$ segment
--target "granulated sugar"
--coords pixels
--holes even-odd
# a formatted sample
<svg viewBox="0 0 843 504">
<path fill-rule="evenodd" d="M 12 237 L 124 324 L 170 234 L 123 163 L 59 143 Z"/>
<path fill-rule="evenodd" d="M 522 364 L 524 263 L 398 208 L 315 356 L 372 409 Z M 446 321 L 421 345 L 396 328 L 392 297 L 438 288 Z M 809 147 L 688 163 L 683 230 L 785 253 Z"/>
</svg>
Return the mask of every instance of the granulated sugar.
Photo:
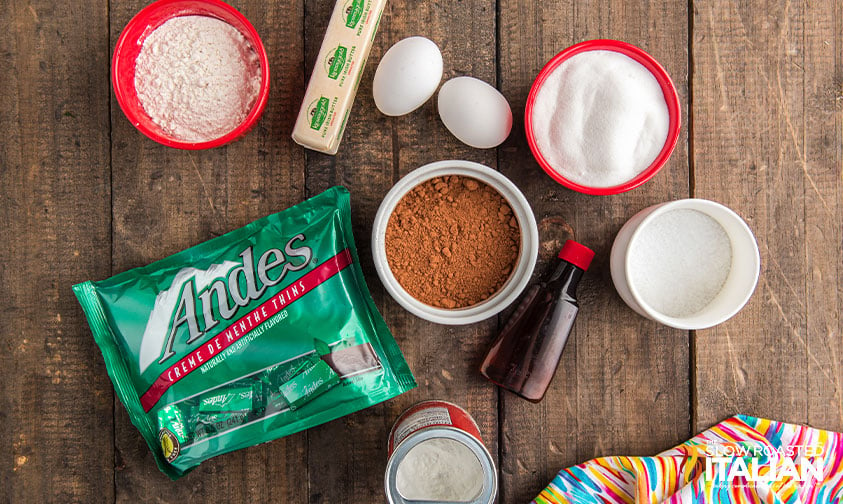
<svg viewBox="0 0 843 504">
<path fill-rule="evenodd" d="M 140 102 L 150 118 L 167 133 L 183 141 L 202 142 L 218 138 L 235 129 L 248 115 L 257 98 L 261 83 L 261 71 L 257 54 L 254 49 L 238 30 L 224 21 L 206 16 L 182 16 L 168 20 L 146 37 L 136 62 L 135 85 Z"/>
<path fill-rule="evenodd" d="M 483 488 L 484 473 L 478 459 L 468 447 L 454 440 L 445 438 L 434 438 L 421 443 L 411 449 L 397 468 L 396 485 L 399 492 L 405 499 L 425 501 L 465 502 L 477 497 Z"/>
<path fill-rule="evenodd" d="M 659 83 L 650 71 L 632 58 L 614 51 L 595 50 L 583 52 L 570 57 L 552 71 L 539 90 L 533 107 L 532 124 L 537 146 L 545 159 L 560 175 L 576 183 L 591 187 L 611 187 L 629 181 L 652 164 L 666 142 L 669 123 L 668 107 Z"/>
<path fill-rule="evenodd" d="M 730 272 L 732 253 L 730 240 L 721 225 L 709 216 L 696 210 L 678 209 L 659 215 L 642 228 L 630 246 L 630 260 L 629 267 L 630 283 L 634 285 L 642 299 L 656 311 L 671 317 L 684 317 L 697 313 L 708 305 L 721 290 Z"/>
</svg>

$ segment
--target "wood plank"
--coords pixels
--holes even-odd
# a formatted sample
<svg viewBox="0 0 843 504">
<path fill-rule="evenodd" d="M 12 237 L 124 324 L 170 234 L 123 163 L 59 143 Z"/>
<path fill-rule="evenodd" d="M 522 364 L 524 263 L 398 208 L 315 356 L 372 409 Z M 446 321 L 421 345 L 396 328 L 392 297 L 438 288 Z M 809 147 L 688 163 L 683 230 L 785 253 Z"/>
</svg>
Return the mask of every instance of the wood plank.
<svg viewBox="0 0 843 504">
<path fill-rule="evenodd" d="M 304 197 L 304 156 L 289 137 L 298 107 L 304 80 L 301 64 L 303 4 L 299 1 L 274 4 L 256 1 L 231 2 L 252 22 L 262 39 L 269 55 L 272 94 L 261 121 L 246 137 L 230 145 L 209 151 L 187 152 L 161 146 L 141 135 L 126 120 L 116 102 L 112 101 L 114 188 L 114 272 L 148 263 L 241 226 L 253 220 L 300 202 Z M 123 406 L 116 404 L 117 500 L 123 502 L 143 502 L 161 499 L 237 502 L 305 502 L 305 489 L 301 483 L 306 480 L 306 437 L 301 434 L 209 460 L 174 486 L 160 473 L 139 433 L 129 421 Z M 128 20 L 148 2 L 112 2 L 111 29 L 112 47 Z"/>
<path fill-rule="evenodd" d="M 843 2 L 820 2 L 811 4 L 805 15 L 806 32 L 803 65 L 806 73 L 803 86 L 805 113 L 805 136 L 803 176 L 807 178 L 805 220 L 807 274 L 807 335 L 806 339 L 808 360 L 806 393 L 808 397 L 807 423 L 826 429 L 843 431 L 843 324 L 840 313 L 843 309 L 843 193 L 843 115 L 840 110 L 843 96 Z"/>
<path fill-rule="evenodd" d="M 403 409 L 418 401 L 432 398 L 449 400 L 466 408 L 478 422 L 487 446 L 493 454 L 497 453 L 497 395 L 494 388 L 482 381 L 477 371 L 478 361 L 497 323 L 493 320 L 465 327 L 450 328 L 426 322 L 406 312 L 386 294 L 375 272 L 371 257 L 370 241 L 372 222 L 381 200 L 397 179 L 425 163 L 445 159 L 469 159 L 495 166 L 495 152 L 470 149 L 451 136 L 440 122 L 434 106 L 435 97 L 418 110 L 405 117 L 387 118 L 378 112 L 373 102 L 371 86 L 375 68 L 385 50 L 399 40 L 412 35 L 426 36 L 438 44 L 443 52 L 446 79 L 458 75 L 470 75 L 495 83 L 494 2 L 489 0 L 448 0 L 442 2 L 388 3 L 349 121 L 348 131 L 336 158 L 308 152 L 307 188 L 312 195 L 334 184 L 344 184 L 351 192 L 355 236 L 369 287 L 406 357 L 420 385 L 417 389 L 396 399 L 309 431 L 311 470 L 310 475 L 311 503 L 354 503 L 383 501 L 383 474 L 386 462 L 386 441 L 391 424 Z M 309 0 L 307 4 L 306 69 L 311 70 L 333 3 L 329 0 Z"/>
<path fill-rule="evenodd" d="M 510 139 L 500 148 L 500 169 L 525 192 L 540 223 L 542 251 L 536 274 L 545 273 L 565 238 L 574 237 L 597 252 L 595 260 L 580 286 L 581 312 L 552 386 L 542 403 L 534 405 L 505 392 L 502 397 L 502 442 L 503 502 L 523 502 L 534 498 L 561 468 L 599 456 L 613 454 L 651 455 L 689 437 L 689 339 L 685 332 L 662 327 L 635 314 L 618 297 L 611 282 L 608 259 L 613 238 L 623 223 L 637 211 L 656 203 L 689 196 L 689 176 L 687 152 L 687 126 L 683 125 L 679 143 L 667 166 L 646 185 L 620 196 L 594 196 L 580 195 L 557 184 L 541 170 L 532 157 L 524 135 L 523 112 L 530 86 L 544 63 L 561 50 L 577 42 L 597 38 L 621 39 L 645 49 L 665 66 L 677 86 L 684 113 L 688 110 L 687 67 L 687 12 L 685 3 L 608 2 L 586 3 L 567 1 L 547 5 L 533 1 L 504 0 L 500 1 L 499 86 L 513 106 L 516 126 Z"/>
<path fill-rule="evenodd" d="M 3 2 L 0 6 L 0 149 L 0 184 L 4 191 L 0 214 L 5 239 L 0 244 L 0 282 L 6 298 L 0 316 L 3 332 L 0 343 L 0 457 L 4 462 L 0 471 L 0 502 L 88 502 L 113 499 L 112 390 L 101 358 L 70 285 L 110 274 L 110 200 L 107 15 L 107 2 L 93 1 L 74 6 L 50 1 L 26 2 Z"/>
<path fill-rule="evenodd" d="M 694 371 L 697 388 L 694 427 L 697 431 L 737 412 L 838 430 L 843 424 L 840 379 L 843 374 L 840 311 L 843 301 L 841 297 L 841 146 L 840 83 L 841 71 L 841 5 L 822 3 L 796 3 L 772 0 L 749 5 L 717 1 L 697 5 L 694 14 L 695 35 L 693 44 L 695 124 L 693 146 L 697 196 L 720 201 L 743 215 L 757 236 L 762 258 L 762 272 L 757 291 L 746 308 L 727 324 L 696 334 Z"/>
</svg>

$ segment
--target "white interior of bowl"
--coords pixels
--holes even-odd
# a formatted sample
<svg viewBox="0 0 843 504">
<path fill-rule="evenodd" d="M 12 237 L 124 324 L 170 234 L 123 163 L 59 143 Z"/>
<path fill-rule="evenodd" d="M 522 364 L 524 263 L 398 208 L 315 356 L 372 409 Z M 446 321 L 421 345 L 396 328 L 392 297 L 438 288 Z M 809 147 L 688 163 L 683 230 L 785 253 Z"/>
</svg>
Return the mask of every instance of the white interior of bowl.
<svg viewBox="0 0 843 504">
<path fill-rule="evenodd" d="M 538 230 L 533 213 L 525 197 L 511 181 L 498 172 L 482 164 L 459 160 L 448 160 L 431 163 L 416 169 L 401 179 L 388 193 L 381 204 L 375 218 L 372 237 L 372 249 L 377 273 L 390 295 L 403 307 L 417 316 L 433 322 L 449 325 L 470 324 L 493 316 L 511 304 L 525 288 L 531 277 L 538 255 Z M 433 307 L 416 300 L 403 288 L 392 273 L 386 256 L 385 239 L 387 224 L 396 205 L 411 189 L 430 179 L 447 175 L 459 175 L 474 178 L 496 189 L 508 201 L 519 224 L 521 239 L 520 253 L 512 273 L 503 286 L 493 295 L 480 303 L 464 308 L 451 310 Z"/>
<path fill-rule="evenodd" d="M 628 243 L 625 261 L 626 282 L 634 299 L 650 318 L 671 327 L 688 330 L 704 329 L 722 323 L 736 314 L 748 301 L 755 289 L 760 271 L 760 256 L 754 235 L 744 220 L 728 207 L 712 201 L 701 199 L 683 199 L 664 204 L 648 215 L 635 230 Z M 655 310 L 642 298 L 631 277 L 630 270 L 630 256 L 635 247 L 635 242 L 642 230 L 660 215 L 677 209 L 688 209 L 700 211 L 718 222 L 724 229 L 730 241 L 732 249 L 732 258 L 730 271 L 721 290 L 705 308 L 687 317 L 673 317 L 665 315 Z"/>
</svg>

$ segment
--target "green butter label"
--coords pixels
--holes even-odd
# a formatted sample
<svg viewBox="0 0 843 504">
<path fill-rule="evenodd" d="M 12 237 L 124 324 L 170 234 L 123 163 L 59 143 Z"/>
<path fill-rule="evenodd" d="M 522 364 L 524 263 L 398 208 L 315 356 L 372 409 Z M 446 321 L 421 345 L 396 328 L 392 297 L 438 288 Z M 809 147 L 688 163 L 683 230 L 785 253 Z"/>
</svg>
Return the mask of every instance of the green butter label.
<svg viewBox="0 0 843 504">
<path fill-rule="evenodd" d="M 323 96 L 313 102 L 309 108 L 310 120 L 310 128 L 318 131 L 322 126 L 328 114 L 329 100 Z"/>
<path fill-rule="evenodd" d="M 360 22 L 364 8 L 364 0 L 347 0 L 343 13 L 343 17 L 345 24 L 348 28 L 353 28 Z"/>
<path fill-rule="evenodd" d="M 346 62 L 346 58 L 348 51 L 346 47 L 339 45 L 335 50 L 326 57 L 325 64 L 325 68 L 329 78 L 336 80 L 341 74 Z"/>
</svg>

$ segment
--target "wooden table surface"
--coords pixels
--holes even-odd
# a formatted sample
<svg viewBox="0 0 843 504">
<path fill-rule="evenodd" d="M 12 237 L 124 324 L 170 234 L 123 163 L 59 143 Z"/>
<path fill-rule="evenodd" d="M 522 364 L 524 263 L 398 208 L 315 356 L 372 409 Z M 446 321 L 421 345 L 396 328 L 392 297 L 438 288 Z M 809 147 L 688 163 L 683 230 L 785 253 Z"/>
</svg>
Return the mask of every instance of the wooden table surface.
<svg viewBox="0 0 843 504">
<path fill-rule="evenodd" d="M 500 503 L 528 502 L 563 467 L 606 454 L 654 454 L 737 412 L 843 431 L 843 324 L 839 315 L 843 299 L 843 182 L 843 2 L 835 1 L 588 1 L 480 0 L 392 1 L 387 7 L 338 156 L 309 153 L 290 140 L 291 129 L 333 4 L 330 0 L 231 0 L 256 26 L 268 50 L 272 77 L 270 100 L 260 124 L 243 139 L 226 147 L 202 152 L 177 151 L 152 142 L 130 126 L 114 99 L 109 80 L 110 53 L 123 27 L 146 1 L 95 1 L 12 0 L 0 2 L 0 184 L 2 227 L 0 282 L 5 299 L 0 310 L 0 502 L 213 502 L 382 503 L 387 431 L 402 408 L 425 398 L 447 399 L 466 407 L 478 422 L 500 471 Z M 166 256 L 294 204 L 337 183 L 351 190 L 354 227 L 370 288 L 419 382 L 418 388 L 394 400 L 290 437 L 212 459 L 175 484 L 159 473 L 146 446 L 115 396 L 101 357 L 70 288 L 75 282 L 106 277 Z M 542 404 L 531 404 L 496 389 L 478 376 L 477 366 L 502 317 L 460 328 L 435 325 L 409 315 L 386 294 L 375 273 L 368 244 L 373 216 L 383 196 L 400 177 L 424 163 L 451 158 L 477 161 L 499 169 L 527 194 L 539 223 L 542 246 L 537 272 L 543 272 L 562 240 L 573 235 L 598 253 L 581 289 L 582 310 L 550 391 Z M 679 143 L 667 166 L 646 185 L 623 195 L 594 198 L 567 190 L 544 174 L 530 155 L 522 124 L 525 95 L 544 61 L 571 44 L 593 38 L 617 38 L 644 48 L 667 68 L 681 96 L 683 121 Z M 652 204 L 691 196 L 712 199 L 734 208 L 757 234 L 763 263 L 759 285 L 749 304 L 733 319 L 711 330 L 688 332 L 662 327 L 635 314 L 620 300 L 611 283 L 607 257 L 616 232 L 631 215 Z M 432 100 L 407 117 L 388 118 L 377 113 L 370 90 L 374 68 L 387 47 L 409 35 L 425 35 L 442 47 L 446 78 L 468 74 L 497 85 L 512 105 L 516 125 L 509 139 L 498 149 L 478 150 L 461 145 L 440 123 Z"/>
</svg>

